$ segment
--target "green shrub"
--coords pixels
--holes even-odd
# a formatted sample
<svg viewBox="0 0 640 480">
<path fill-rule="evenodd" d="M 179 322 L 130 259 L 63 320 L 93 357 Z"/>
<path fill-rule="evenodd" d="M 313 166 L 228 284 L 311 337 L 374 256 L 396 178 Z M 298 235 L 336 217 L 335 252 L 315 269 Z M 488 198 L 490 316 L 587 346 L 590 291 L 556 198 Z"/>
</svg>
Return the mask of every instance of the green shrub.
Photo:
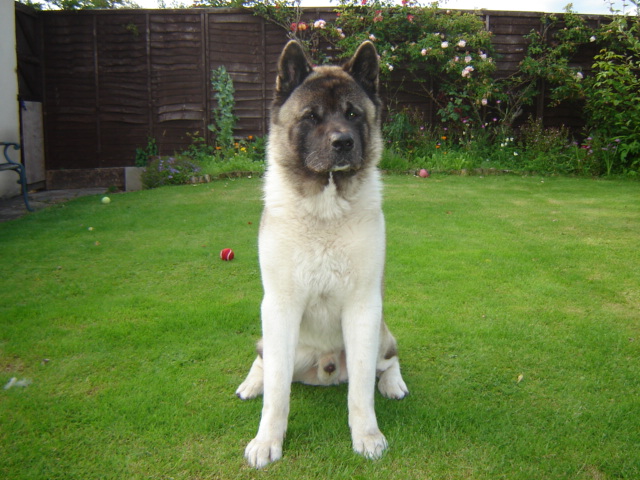
<svg viewBox="0 0 640 480">
<path fill-rule="evenodd" d="M 519 129 L 517 143 L 510 148 L 514 151 L 513 160 L 514 166 L 520 170 L 531 171 L 542 173 L 560 173 L 564 174 L 575 173 L 576 169 L 574 158 L 567 149 L 570 144 L 570 133 L 567 128 L 544 128 L 542 120 L 531 118 Z"/>
<path fill-rule="evenodd" d="M 215 148 L 207 143 L 207 139 L 199 134 L 201 133 L 197 131 L 193 133 L 187 133 L 187 136 L 191 139 L 191 143 L 189 145 L 181 154 L 187 156 L 197 163 L 206 161 L 209 157 L 215 153 Z"/>
<path fill-rule="evenodd" d="M 148 137 L 148 142 L 146 148 L 137 148 L 135 152 L 135 161 L 134 165 L 137 167 L 145 167 L 148 163 L 151 158 L 158 155 L 158 149 L 156 141 L 154 137 Z"/>
<path fill-rule="evenodd" d="M 414 165 L 412 164 L 413 156 L 404 155 L 398 151 L 392 148 L 385 148 L 383 152 L 379 167 L 384 171 L 397 172 L 408 172 Z"/>
<path fill-rule="evenodd" d="M 630 46 L 631 55 L 623 55 L 604 49 L 595 58 L 593 68 L 594 78 L 589 82 L 586 109 L 589 115 L 589 125 L 593 130 L 595 135 L 604 137 L 604 144 L 598 152 L 605 164 L 607 174 L 615 172 L 640 174 L 640 95 L 640 78 L 637 73 L 640 69 L 640 42 L 636 39 L 635 44 Z"/>
</svg>

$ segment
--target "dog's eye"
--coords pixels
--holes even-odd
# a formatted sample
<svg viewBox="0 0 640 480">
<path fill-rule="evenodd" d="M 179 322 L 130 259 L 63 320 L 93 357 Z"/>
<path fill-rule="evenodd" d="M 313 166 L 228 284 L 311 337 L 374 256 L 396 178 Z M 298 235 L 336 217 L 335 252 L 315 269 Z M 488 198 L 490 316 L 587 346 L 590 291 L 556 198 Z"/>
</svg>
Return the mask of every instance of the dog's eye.
<svg viewBox="0 0 640 480">
<path fill-rule="evenodd" d="M 361 116 L 354 110 L 351 109 L 346 112 L 346 119 L 350 121 L 356 120 Z"/>
<path fill-rule="evenodd" d="M 320 121 L 320 116 L 314 112 L 308 112 L 303 115 L 303 119 L 306 120 L 310 121 L 314 123 L 319 123 Z"/>
</svg>

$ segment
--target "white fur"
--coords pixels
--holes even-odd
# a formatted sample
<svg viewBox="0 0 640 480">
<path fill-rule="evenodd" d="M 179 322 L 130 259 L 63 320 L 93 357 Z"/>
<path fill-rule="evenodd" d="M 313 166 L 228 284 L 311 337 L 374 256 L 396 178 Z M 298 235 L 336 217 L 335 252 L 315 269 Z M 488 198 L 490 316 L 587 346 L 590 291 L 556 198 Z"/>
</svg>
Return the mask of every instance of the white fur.
<svg viewBox="0 0 640 480">
<path fill-rule="evenodd" d="M 246 379 L 236 392 L 241 399 L 248 399 L 264 393 L 264 404 L 258 433 L 244 451 L 250 466 L 260 468 L 281 457 L 289 407 L 290 386 L 292 381 L 323 385 L 329 385 L 349 381 L 348 408 L 354 450 L 369 458 L 379 458 L 388 445 L 378 427 L 374 409 L 374 390 L 376 375 L 380 376 L 379 391 L 388 398 L 402 398 L 409 392 L 401 377 L 397 356 L 385 359 L 385 350 L 395 341 L 382 322 L 382 282 L 385 253 L 385 231 L 381 205 L 381 184 L 376 166 L 366 166 L 365 179 L 351 190 L 339 192 L 332 179 L 323 190 L 314 195 L 302 194 L 292 185 L 279 164 L 272 161 L 265 179 L 265 205 L 259 237 L 259 251 L 264 293 L 262 305 L 263 354 L 257 357 Z M 269 159 L 277 159 L 283 153 L 277 150 L 282 146 L 269 144 Z M 329 364 L 336 369 L 332 372 L 324 370 Z"/>
</svg>

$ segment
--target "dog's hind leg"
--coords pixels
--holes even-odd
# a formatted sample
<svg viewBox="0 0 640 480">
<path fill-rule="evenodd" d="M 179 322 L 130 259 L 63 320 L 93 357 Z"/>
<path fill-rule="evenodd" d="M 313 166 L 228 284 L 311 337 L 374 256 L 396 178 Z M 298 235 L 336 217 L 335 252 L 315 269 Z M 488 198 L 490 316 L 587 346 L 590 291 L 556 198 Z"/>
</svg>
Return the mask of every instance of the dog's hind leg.
<svg viewBox="0 0 640 480">
<path fill-rule="evenodd" d="M 381 394 L 387 398 L 394 399 L 402 399 L 409 393 L 408 389 L 401 375 L 400 370 L 399 361 L 397 356 L 393 356 L 392 358 L 383 360 L 378 362 L 377 369 L 379 373 L 378 388 Z"/>
<path fill-rule="evenodd" d="M 236 395 L 243 400 L 247 400 L 255 398 L 263 393 L 264 383 L 263 361 L 261 356 L 259 354 L 254 361 L 248 375 L 242 384 L 238 388 L 236 391 Z"/>
<path fill-rule="evenodd" d="M 264 389 L 264 376 L 262 354 L 263 356 L 263 341 L 261 338 L 256 345 L 257 356 L 253 363 L 248 375 L 242 384 L 238 388 L 236 391 L 236 395 L 243 400 L 247 400 L 252 399 L 262 394 Z"/>
<path fill-rule="evenodd" d="M 394 399 L 403 399 L 409 392 L 401 374 L 399 360 L 397 354 L 397 344 L 395 339 L 383 322 L 380 334 L 380 350 L 376 367 L 378 378 L 378 389 L 384 397 Z"/>
</svg>

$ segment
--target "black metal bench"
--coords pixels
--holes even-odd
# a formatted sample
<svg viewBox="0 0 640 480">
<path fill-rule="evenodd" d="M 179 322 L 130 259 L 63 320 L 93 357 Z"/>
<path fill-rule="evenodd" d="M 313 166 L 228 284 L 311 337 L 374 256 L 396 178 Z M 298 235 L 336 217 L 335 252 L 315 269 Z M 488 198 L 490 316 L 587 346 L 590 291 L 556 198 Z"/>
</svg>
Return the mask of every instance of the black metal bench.
<svg viewBox="0 0 640 480">
<path fill-rule="evenodd" d="M 11 147 L 15 150 L 20 150 L 20 144 L 9 142 L 0 142 L 0 146 L 4 147 L 4 156 L 6 160 L 6 163 L 0 163 L 0 171 L 7 171 L 12 170 L 18 173 L 19 177 L 20 177 L 18 183 L 20 183 L 24 200 L 27 210 L 34 211 L 34 210 L 30 205 L 28 199 L 26 172 L 24 165 L 11 159 L 8 153 L 9 148 Z"/>
</svg>

